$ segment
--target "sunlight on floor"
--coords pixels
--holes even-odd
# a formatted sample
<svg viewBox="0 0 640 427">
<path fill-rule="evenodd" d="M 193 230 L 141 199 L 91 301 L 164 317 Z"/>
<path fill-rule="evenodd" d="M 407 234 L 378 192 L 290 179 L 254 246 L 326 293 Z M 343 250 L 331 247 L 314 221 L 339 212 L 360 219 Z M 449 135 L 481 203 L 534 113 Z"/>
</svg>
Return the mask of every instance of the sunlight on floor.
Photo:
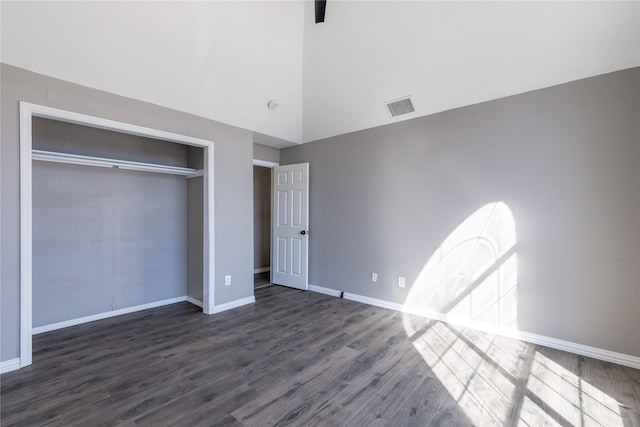
<svg viewBox="0 0 640 427">
<path fill-rule="evenodd" d="M 596 425 L 616 427 L 623 426 L 618 402 L 579 377 L 536 351 L 527 382 L 527 389 L 544 401 L 550 408 L 550 412 L 554 412 L 560 417 L 573 425 Z"/>
<path fill-rule="evenodd" d="M 505 350 L 495 343 L 481 338 L 472 340 L 463 337 L 454 329 L 439 322 L 435 322 L 412 337 L 414 345 L 449 393 L 457 402 L 471 421 L 477 425 L 504 425 L 510 412 L 511 398 L 517 389 L 514 379 L 522 369 L 523 360 L 512 357 Z M 523 343 L 523 350 L 527 349 Z"/>
<path fill-rule="evenodd" d="M 584 426 L 623 427 L 619 403 L 608 395 L 544 355 L 534 350 L 534 346 L 517 340 L 495 336 L 489 341 L 490 335 L 458 328 L 438 322 L 425 320 L 411 315 L 404 315 L 417 331 L 410 336 L 416 349 L 469 419 L 476 425 L 507 425 L 516 420 L 516 426 L 556 426 L 565 425 Z"/>
</svg>

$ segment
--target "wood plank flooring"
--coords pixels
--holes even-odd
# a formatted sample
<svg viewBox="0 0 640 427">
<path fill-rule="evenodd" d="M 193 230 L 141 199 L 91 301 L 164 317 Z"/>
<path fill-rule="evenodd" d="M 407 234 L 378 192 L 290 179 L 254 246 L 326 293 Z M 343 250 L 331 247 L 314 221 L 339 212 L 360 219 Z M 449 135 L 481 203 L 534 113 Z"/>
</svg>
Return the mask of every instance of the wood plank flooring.
<svg viewBox="0 0 640 427">
<path fill-rule="evenodd" d="M 35 336 L 33 366 L 1 376 L 1 426 L 8 426 L 298 426 L 522 426 L 562 425 L 640 426 L 640 371 L 633 369 L 407 315 L 315 293 L 270 286 L 256 290 L 256 304 L 211 316 L 203 315 L 196 307 L 182 303 L 68 328 Z"/>
<path fill-rule="evenodd" d="M 254 274 L 254 289 L 256 289 L 270 285 L 270 272 L 261 272 L 263 273 L 258 273 Z"/>
</svg>

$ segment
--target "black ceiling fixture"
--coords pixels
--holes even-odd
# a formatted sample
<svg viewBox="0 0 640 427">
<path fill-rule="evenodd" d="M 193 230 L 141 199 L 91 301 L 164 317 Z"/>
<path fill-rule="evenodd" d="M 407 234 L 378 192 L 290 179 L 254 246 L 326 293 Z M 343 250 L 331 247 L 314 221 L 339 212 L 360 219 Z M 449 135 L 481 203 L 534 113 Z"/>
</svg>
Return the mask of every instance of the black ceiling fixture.
<svg viewBox="0 0 640 427">
<path fill-rule="evenodd" d="M 326 1 L 327 0 L 315 0 L 315 23 L 323 23 L 325 19 Z"/>
</svg>

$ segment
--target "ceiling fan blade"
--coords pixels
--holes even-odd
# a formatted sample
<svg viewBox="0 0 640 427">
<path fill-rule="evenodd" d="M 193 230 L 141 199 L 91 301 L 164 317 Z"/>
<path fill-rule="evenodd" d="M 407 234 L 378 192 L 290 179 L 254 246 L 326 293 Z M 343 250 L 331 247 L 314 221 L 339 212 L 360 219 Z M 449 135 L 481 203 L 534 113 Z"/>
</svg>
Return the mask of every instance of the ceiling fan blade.
<svg viewBox="0 0 640 427">
<path fill-rule="evenodd" d="M 326 0 L 315 0 L 315 23 L 319 23 L 324 22 L 325 18 L 326 2 Z"/>
</svg>

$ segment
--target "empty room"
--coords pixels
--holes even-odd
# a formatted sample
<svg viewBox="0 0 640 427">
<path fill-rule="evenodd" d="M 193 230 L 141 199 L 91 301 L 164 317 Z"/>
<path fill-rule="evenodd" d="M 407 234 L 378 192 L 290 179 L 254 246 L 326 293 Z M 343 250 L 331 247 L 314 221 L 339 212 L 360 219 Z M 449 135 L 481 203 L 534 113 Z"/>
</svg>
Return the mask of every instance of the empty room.
<svg viewBox="0 0 640 427">
<path fill-rule="evenodd" d="M 2 1 L 0 7 L 0 424 L 4 426 L 583 426 L 640 427 L 640 1 L 352 1 L 348 0 L 115 2 Z"/>
</svg>

